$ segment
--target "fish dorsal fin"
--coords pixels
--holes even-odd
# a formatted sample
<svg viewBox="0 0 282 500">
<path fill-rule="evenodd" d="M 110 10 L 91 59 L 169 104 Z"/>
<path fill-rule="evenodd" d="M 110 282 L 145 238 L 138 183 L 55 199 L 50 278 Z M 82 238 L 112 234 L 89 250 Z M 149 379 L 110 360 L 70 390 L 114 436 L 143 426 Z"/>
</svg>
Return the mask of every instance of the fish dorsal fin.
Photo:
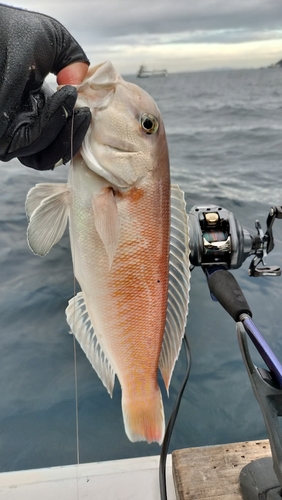
<svg viewBox="0 0 282 500">
<path fill-rule="evenodd" d="M 99 377 L 111 396 L 113 391 L 115 378 L 115 373 L 108 359 L 100 345 L 88 314 L 87 309 L 82 292 L 80 292 L 70 300 L 66 312 L 67 321 L 73 334 Z"/>
<path fill-rule="evenodd" d="M 26 209 L 29 219 L 29 223 L 27 231 L 27 237 L 29 246 L 34 253 L 42 256 L 46 255 L 50 250 L 62 237 L 67 225 L 69 210 L 69 198 L 70 192 L 67 184 L 53 184 L 39 184 L 30 190 L 27 196 L 26 205 Z"/>
<path fill-rule="evenodd" d="M 118 244 L 119 234 L 119 221 L 117 205 L 113 191 L 111 188 L 105 188 L 101 193 L 92 195 L 92 204 L 94 215 L 94 220 L 96 229 L 103 243 L 109 258 L 109 270 L 111 267 Z"/>
<path fill-rule="evenodd" d="M 170 381 L 176 360 L 177 360 L 181 346 L 182 339 L 185 332 L 186 320 L 188 312 L 189 293 L 190 285 L 189 254 L 188 217 L 186 210 L 186 205 L 183 192 L 177 186 L 171 185 L 171 218 L 170 241 L 169 280 L 167 311 L 165 329 L 161 353 L 159 361 L 159 367 L 168 392 Z"/>
</svg>

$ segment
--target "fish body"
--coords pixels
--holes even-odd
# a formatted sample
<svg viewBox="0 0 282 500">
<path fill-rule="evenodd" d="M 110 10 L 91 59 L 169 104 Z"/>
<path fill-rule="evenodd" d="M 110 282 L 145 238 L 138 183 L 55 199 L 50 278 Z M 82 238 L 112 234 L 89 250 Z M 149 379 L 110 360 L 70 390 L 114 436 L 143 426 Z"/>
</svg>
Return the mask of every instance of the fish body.
<svg viewBox="0 0 282 500">
<path fill-rule="evenodd" d="M 118 75 L 109 62 L 92 69 L 86 80 L 78 89 L 78 105 L 88 105 L 92 111 L 92 122 L 80 152 L 76 156 L 70 169 L 67 184 L 39 184 L 29 192 L 26 205 L 29 218 L 28 239 L 32 251 L 44 256 L 61 237 L 68 221 L 75 278 L 82 289 L 69 303 L 66 313 L 70 328 L 108 391 L 112 395 L 116 374 L 122 387 L 122 406 L 125 429 L 130 441 L 144 440 L 162 443 L 165 426 L 162 399 L 157 379 L 158 367 L 161 371 L 167 390 L 183 337 L 188 307 L 189 279 L 189 259 L 187 218 L 183 193 L 178 188 L 170 186 L 169 158 L 164 128 L 160 113 L 152 98 L 137 86 L 126 82 Z"/>
</svg>

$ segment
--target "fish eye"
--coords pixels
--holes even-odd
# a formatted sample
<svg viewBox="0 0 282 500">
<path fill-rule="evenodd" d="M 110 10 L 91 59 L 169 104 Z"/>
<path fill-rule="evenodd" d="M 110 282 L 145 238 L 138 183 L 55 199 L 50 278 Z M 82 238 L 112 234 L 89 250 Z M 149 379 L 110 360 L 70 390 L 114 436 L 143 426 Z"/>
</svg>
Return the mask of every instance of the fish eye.
<svg viewBox="0 0 282 500">
<path fill-rule="evenodd" d="M 156 133 L 158 129 L 159 123 L 156 117 L 150 114 L 146 113 L 143 113 L 141 117 L 141 126 L 144 131 L 148 134 L 152 134 Z"/>
</svg>

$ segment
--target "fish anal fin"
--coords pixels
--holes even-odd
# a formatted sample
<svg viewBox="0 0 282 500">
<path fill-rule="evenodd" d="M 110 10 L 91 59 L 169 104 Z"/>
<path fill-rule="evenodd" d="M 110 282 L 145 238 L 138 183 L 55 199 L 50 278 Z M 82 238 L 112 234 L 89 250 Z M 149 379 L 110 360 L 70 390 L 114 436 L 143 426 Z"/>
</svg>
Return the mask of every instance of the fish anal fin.
<svg viewBox="0 0 282 500">
<path fill-rule="evenodd" d="M 109 259 L 109 270 L 111 267 L 118 244 L 119 234 L 119 222 L 118 211 L 113 189 L 109 187 L 110 188 L 104 188 L 101 193 L 94 194 L 92 198 L 92 204 L 94 215 L 95 227 L 103 243 Z"/>
<path fill-rule="evenodd" d="M 171 185 L 171 218 L 170 241 L 169 276 L 167 311 L 165 329 L 159 362 L 159 366 L 167 391 L 168 391 L 171 378 L 175 363 L 178 357 L 182 341 L 185 331 L 188 308 L 190 284 L 189 253 L 188 216 L 186 212 L 186 205 L 183 193 L 178 186 Z"/>
<path fill-rule="evenodd" d="M 66 312 L 67 321 L 73 334 L 99 377 L 111 396 L 114 388 L 115 373 L 108 357 L 102 348 L 94 331 L 87 309 L 82 292 L 80 292 L 70 300 Z"/>
<path fill-rule="evenodd" d="M 46 184 L 42 186 L 39 184 L 28 193 L 26 205 L 28 213 L 30 217 L 27 233 L 27 237 L 30 248 L 36 254 L 43 256 L 47 254 L 50 250 L 62 237 L 66 228 L 69 214 L 69 198 L 70 192 L 67 184 L 58 185 Z"/>
</svg>

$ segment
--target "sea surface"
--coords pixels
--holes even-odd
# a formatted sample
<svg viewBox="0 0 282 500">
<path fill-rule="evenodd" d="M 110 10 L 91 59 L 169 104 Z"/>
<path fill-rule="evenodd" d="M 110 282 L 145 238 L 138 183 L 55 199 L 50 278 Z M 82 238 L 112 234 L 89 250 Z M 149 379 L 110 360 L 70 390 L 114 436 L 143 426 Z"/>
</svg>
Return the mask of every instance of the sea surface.
<svg viewBox="0 0 282 500">
<path fill-rule="evenodd" d="M 76 377 L 74 359 L 74 343 L 65 318 L 65 309 L 76 288 L 73 276 L 68 233 L 44 259 L 32 254 L 26 240 L 25 198 L 29 189 L 39 182 L 65 182 L 69 166 L 60 167 L 54 172 L 37 172 L 22 166 L 15 160 L 7 164 L 1 162 L 0 208 L 0 471 L 7 471 L 99 461 L 159 454 L 160 448 L 157 444 L 131 443 L 124 433 L 121 409 L 121 396 L 118 381 L 111 399 L 80 349 L 76 347 Z M 282 71 L 271 69 L 173 74 L 166 78 L 128 79 L 140 85 L 154 97 L 163 115 L 169 145 L 172 182 L 178 184 L 185 192 L 188 212 L 195 205 L 214 204 L 228 209 L 251 234 L 256 234 L 255 221 L 259 219 L 264 232 L 270 207 L 282 204 Z M 261 439 L 267 436 L 260 409 L 252 391 L 237 341 L 234 321 L 217 302 L 211 300 L 202 267 L 195 267 L 192 273 L 189 312 L 186 332 L 192 352 L 192 368 L 171 440 L 170 451 L 181 448 Z M 282 277 L 248 277 L 248 268 L 252 258 L 248 258 L 238 270 L 232 271 L 252 309 L 254 322 L 278 357 L 282 362 Z M 167 421 L 172 410 L 186 367 L 185 355 L 182 350 L 174 372 L 168 399 L 161 382 Z M 282 219 L 274 222 L 275 247 L 267 259 L 267 264 L 282 266 Z M 259 366 L 263 366 L 262 358 L 252 349 L 253 360 Z M 77 405 L 76 400 L 75 379 L 77 379 Z M 78 425 L 76 417 L 76 406 L 78 410 Z"/>
</svg>

